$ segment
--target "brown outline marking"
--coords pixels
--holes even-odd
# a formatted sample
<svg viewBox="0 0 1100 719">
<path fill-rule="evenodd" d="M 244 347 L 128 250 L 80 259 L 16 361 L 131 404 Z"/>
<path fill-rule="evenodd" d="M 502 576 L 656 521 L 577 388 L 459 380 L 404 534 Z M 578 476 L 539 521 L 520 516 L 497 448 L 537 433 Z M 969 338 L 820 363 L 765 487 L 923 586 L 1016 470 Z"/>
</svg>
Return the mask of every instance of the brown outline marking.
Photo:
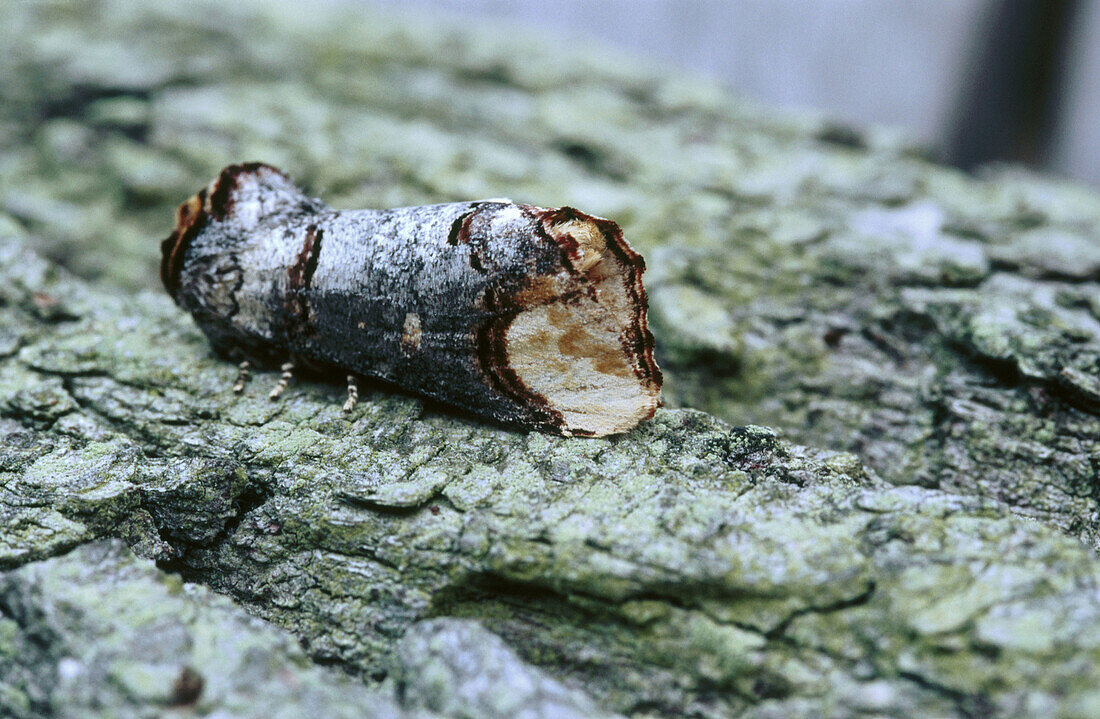
<svg viewBox="0 0 1100 719">
<path fill-rule="evenodd" d="M 285 177 L 281 170 L 265 163 L 259 162 L 246 162 L 248 163 L 235 164 L 225 167 L 214 182 L 210 194 L 210 204 L 209 213 L 217 220 L 224 220 L 232 210 L 233 206 L 232 192 L 237 189 L 241 176 L 255 174 L 262 169 L 267 169 Z"/>
<path fill-rule="evenodd" d="M 288 269 L 288 281 L 286 307 L 289 312 L 304 324 L 309 324 L 309 308 L 302 293 L 310 289 L 313 277 L 318 265 L 323 235 L 323 230 L 319 229 L 316 224 L 310 224 L 307 228 L 302 247 L 295 261 Z"/>
<path fill-rule="evenodd" d="M 576 220 L 594 220 L 595 218 L 568 206 L 547 210 L 530 206 L 526 207 L 531 210 L 538 221 L 542 236 L 558 245 L 563 254 L 563 263 L 571 272 L 575 272 L 574 268 L 580 261 L 579 245 L 570 233 L 556 233 L 551 231 L 554 226 Z"/>
<path fill-rule="evenodd" d="M 499 296 L 497 291 L 490 288 L 485 293 L 485 306 L 494 316 L 489 319 L 476 332 L 476 342 L 479 364 L 491 387 L 504 396 L 513 400 L 517 405 L 526 409 L 533 417 L 533 423 L 547 425 L 560 431 L 564 429 L 565 421 L 560 411 L 552 408 L 545 398 L 527 387 L 508 363 L 505 338 L 512 322 L 524 308 L 519 307 Z"/>
<path fill-rule="evenodd" d="M 476 205 L 459 215 L 453 222 L 450 229 L 447 240 L 449 245 L 467 244 L 470 240 L 470 224 L 474 214 L 481 208 Z"/>
<path fill-rule="evenodd" d="M 447 241 L 451 246 L 469 245 L 469 256 L 468 261 L 471 268 L 478 272 L 485 273 L 486 261 L 484 254 L 484 248 L 481 243 L 473 242 L 471 235 L 471 226 L 475 217 L 484 207 L 485 203 L 480 203 L 459 215 L 452 224 L 449 232 Z"/>
<path fill-rule="evenodd" d="M 630 332 L 624 340 L 639 360 L 639 370 L 638 377 L 659 391 L 663 385 L 663 375 L 654 358 L 655 339 L 648 326 L 648 296 L 642 281 L 642 275 L 645 270 L 644 258 L 627 243 L 618 224 L 610 220 L 592 217 L 597 226 L 604 232 L 605 238 L 609 239 L 608 246 L 621 260 L 633 268 L 633 274 L 627 288 L 635 304 L 639 309 L 630 328 Z"/>
<path fill-rule="evenodd" d="M 179 206 L 176 211 L 176 226 L 170 236 L 161 242 L 161 254 L 160 276 L 163 284 L 170 295 L 178 303 L 177 293 L 179 288 L 179 278 L 183 265 L 186 252 L 193 239 L 206 225 L 208 216 L 205 209 L 208 189 L 204 188 Z"/>
</svg>

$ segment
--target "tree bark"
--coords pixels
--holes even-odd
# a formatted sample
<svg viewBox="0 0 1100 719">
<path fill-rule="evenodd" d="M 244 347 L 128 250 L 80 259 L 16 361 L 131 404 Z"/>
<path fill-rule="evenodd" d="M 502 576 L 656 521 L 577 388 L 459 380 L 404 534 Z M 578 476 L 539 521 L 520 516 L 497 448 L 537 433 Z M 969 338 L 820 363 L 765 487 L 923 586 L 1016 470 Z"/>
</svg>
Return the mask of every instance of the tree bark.
<svg viewBox="0 0 1100 719">
<path fill-rule="evenodd" d="M 751 108 L 713 88 L 508 33 L 341 10 L 159 3 L 104 13 L 100 4 L 19 5 L 5 15 L 0 84 L 0 567 L 0 713 L 76 712 L 89 697 L 108 695 L 117 715 L 146 716 L 193 692 L 193 675 L 238 677 L 252 662 L 204 673 L 197 642 L 181 642 L 176 664 L 151 650 L 101 687 L 85 675 L 82 694 L 55 680 L 63 657 L 115 656 L 94 606 L 108 600 L 198 616 L 182 629 L 147 629 L 144 637 L 206 631 L 211 602 L 233 627 L 219 632 L 221 652 L 254 645 L 285 662 L 287 631 L 321 667 L 295 665 L 338 704 L 377 700 L 379 711 L 457 716 L 491 706 L 674 717 L 1098 715 L 1100 679 L 1098 469 L 1100 465 L 1100 195 L 1011 169 L 972 178 L 932 164 L 884 130 L 858 132 Z M 652 320 L 670 408 L 621 438 L 569 439 L 514 432 L 368 387 L 350 416 L 340 414 L 343 385 L 295 383 L 279 403 L 230 393 L 237 368 L 216 358 L 192 321 L 156 286 L 159 240 L 171 230 L 171 209 L 228 162 L 256 159 L 284 167 L 337 208 L 400 206 L 501 196 L 545 206 L 574 205 L 615 220 L 648 261 Z M 496 705 L 470 684 L 503 661 L 522 676 Z M 192 584 L 170 604 L 157 592 L 176 575 L 232 598 L 235 606 Z M 119 615 L 115 631 L 133 637 L 150 625 Z M 277 626 L 239 621 L 241 607 Z"/>
</svg>

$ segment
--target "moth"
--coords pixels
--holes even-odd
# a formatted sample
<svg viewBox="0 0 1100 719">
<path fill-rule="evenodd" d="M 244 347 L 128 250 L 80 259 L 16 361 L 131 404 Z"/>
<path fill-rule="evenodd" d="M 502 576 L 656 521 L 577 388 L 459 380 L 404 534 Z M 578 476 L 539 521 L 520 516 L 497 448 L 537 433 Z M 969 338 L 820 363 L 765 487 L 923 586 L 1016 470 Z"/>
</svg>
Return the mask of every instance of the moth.
<svg viewBox="0 0 1100 719">
<path fill-rule="evenodd" d="M 371 377 L 505 425 L 573 436 L 604 436 L 627 431 L 653 415 L 660 402 L 662 374 L 654 358 L 654 339 L 647 325 L 647 295 L 642 283 L 644 261 L 624 239 L 618 224 L 568 207 L 549 209 L 500 199 L 392 209 L 338 211 L 304 194 L 282 171 L 264 163 L 227 166 L 212 183 L 178 207 L 174 232 L 162 243 L 161 279 L 178 306 L 190 312 L 218 355 L 241 363 L 235 391 L 243 390 L 250 367 L 282 367 L 283 374 L 271 397 L 281 395 L 295 368 L 304 366 L 348 376 L 348 410 L 356 403 L 358 377 Z"/>
</svg>

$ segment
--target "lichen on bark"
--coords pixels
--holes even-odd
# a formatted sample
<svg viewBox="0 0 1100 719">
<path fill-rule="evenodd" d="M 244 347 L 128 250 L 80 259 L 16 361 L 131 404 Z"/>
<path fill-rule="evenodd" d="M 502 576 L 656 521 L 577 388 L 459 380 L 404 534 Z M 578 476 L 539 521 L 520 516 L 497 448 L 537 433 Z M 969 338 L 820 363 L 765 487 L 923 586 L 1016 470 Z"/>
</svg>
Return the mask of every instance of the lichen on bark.
<svg viewBox="0 0 1100 719">
<path fill-rule="evenodd" d="M 329 717 L 360 718 L 366 705 L 378 719 L 429 719 L 439 716 L 425 710 L 403 711 L 389 692 L 368 689 L 340 672 L 312 665 L 292 638 L 270 626 L 262 625 L 226 598 L 157 571 L 151 564 L 137 559 L 117 540 L 85 545 L 67 555 L 28 565 L 0 576 L 0 711 L 6 717 L 36 719 L 43 716 L 140 718 L 180 714 L 289 719 L 314 714 Z"/>
<path fill-rule="evenodd" d="M 367 702 L 384 715 L 594 711 L 641 717 L 1100 716 L 1100 566 L 1097 545 L 1100 196 L 1012 169 L 973 179 L 931 163 L 885 131 L 839 132 L 817 118 L 783 118 L 704 85 L 505 33 L 363 12 L 282 6 L 91 3 L 17 4 L 6 16 L 0 78 L 0 584 L 0 711 L 76 706 L 55 679 L 64 658 L 117 656 L 144 627 L 194 637 L 225 621 L 226 651 L 256 651 L 326 693 L 335 706 Z M 625 437 L 580 441 L 508 432 L 375 387 L 348 418 L 340 413 L 343 387 L 302 381 L 274 404 L 257 388 L 233 397 L 234 366 L 215 359 L 193 323 L 155 286 L 157 241 L 170 231 L 171 209 L 229 161 L 262 160 L 282 166 L 339 207 L 383 206 L 502 196 L 612 216 L 647 257 L 653 320 L 672 407 Z M 151 693 L 84 684 L 118 715 L 144 716 L 164 709 L 164 681 L 182 676 L 152 653 L 134 671 Z M 107 606 L 145 605 L 145 623 L 103 616 Z M 217 669 L 230 685 L 257 669 L 245 662 Z M 505 672 L 497 695 L 470 684 Z"/>
</svg>

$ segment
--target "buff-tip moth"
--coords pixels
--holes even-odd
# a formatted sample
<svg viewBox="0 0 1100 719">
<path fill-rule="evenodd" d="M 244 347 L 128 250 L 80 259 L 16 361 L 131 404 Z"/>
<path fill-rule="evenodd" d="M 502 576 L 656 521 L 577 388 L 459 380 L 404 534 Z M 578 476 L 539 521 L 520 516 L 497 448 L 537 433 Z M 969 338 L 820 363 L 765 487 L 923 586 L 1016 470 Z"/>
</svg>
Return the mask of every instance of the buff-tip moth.
<svg viewBox="0 0 1100 719">
<path fill-rule="evenodd" d="M 175 230 L 162 244 L 161 279 L 178 305 L 190 312 L 218 355 L 241 363 L 235 391 L 243 391 L 251 366 L 281 367 L 283 373 L 271 396 L 282 394 L 297 365 L 348 376 L 348 410 L 355 404 L 358 376 L 370 376 L 507 425 L 579 436 L 602 436 L 624 432 L 652 416 L 660 403 L 662 376 L 653 356 L 654 340 L 647 326 L 647 297 L 641 279 L 645 263 L 623 238 L 617 224 L 570 208 L 548 209 L 499 199 L 380 210 L 337 211 L 305 195 L 282 171 L 261 163 L 233 165 L 177 209 Z"/>
</svg>

